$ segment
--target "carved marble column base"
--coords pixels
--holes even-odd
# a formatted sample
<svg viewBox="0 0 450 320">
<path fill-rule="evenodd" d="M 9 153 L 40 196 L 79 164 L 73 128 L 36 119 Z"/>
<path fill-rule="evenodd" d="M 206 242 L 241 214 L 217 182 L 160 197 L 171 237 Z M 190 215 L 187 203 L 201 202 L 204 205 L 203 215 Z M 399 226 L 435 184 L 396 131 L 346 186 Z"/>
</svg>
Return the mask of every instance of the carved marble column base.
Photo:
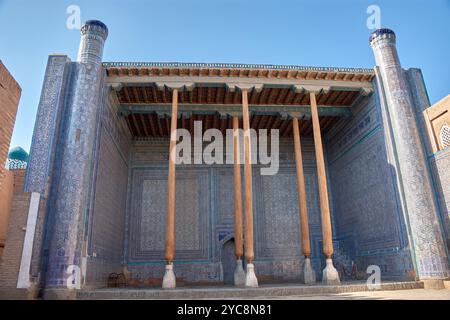
<svg viewBox="0 0 450 320">
<path fill-rule="evenodd" d="M 242 260 L 241 259 L 237 259 L 236 262 L 236 268 L 234 274 L 234 285 L 238 287 L 242 287 L 245 286 L 246 280 L 246 276 L 245 272 L 243 268 Z"/>
<path fill-rule="evenodd" d="M 248 263 L 250 264 L 247 264 L 247 271 L 245 281 L 245 286 L 248 287 L 258 287 L 258 281 L 255 274 L 254 270 L 254 266 L 252 263 Z"/>
<path fill-rule="evenodd" d="M 163 279 L 162 288 L 165 289 L 172 289 L 176 287 L 176 279 L 175 274 L 173 270 L 173 264 L 167 264 L 165 268 L 165 273 Z"/>
<path fill-rule="evenodd" d="M 307 284 L 311 284 L 316 282 L 316 279 L 315 272 L 311 264 L 311 262 L 310 258 L 305 258 L 302 269 L 301 274 L 301 279 L 302 283 Z"/>
<path fill-rule="evenodd" d="M 337 271 L 333 265 L 332 259 L 326 259 L 326 266 L 323 271 L 322 282 L 323 284 L 328 285 L 339 285 L 340 283 L 339 275 Z"/>
</svg>

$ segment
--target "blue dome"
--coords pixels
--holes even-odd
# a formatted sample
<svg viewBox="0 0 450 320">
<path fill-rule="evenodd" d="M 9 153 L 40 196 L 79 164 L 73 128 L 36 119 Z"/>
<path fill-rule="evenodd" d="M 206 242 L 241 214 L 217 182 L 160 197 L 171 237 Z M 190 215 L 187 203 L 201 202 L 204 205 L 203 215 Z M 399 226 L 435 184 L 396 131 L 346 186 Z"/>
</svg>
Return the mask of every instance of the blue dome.
<svg viewBox="0 0 450 320">
<path fill-rule="evenodd" d="M 23 148 L 19 147 L 15 147 L 11 149 L 8 154 L 8 159 L 11 160 L 17 160 L 25 162 L 29 161 L 28 160 L 28 154 Z"/>
<path fill-rule="evenodd" d="M 380 28 L 382 29 L 378 29 L 371 33 L 370 37 L 369 38 L 369 43 L 371 43 L 373 39 L 374 39 L 379 36 L 385 34 L 391 34 L 395 36 L 395 34 L 393 30 L 386 28 Z"/>
<path fill-rule="evenodd" d="M 99 27 L 103 29 L 108 33 L 108 27 L 104 23 L 99 20 L 89 20 L 84 23 L 84 26 L 95 26 Z"/>
<path fill-rule="evenodd" d="M 107 26 L 102 22 L 98 20 L 89 20 L 85 22 L 85 25 L 93 25 L 106 29 L 104 30 L 108 30 Z"/>
</svg>

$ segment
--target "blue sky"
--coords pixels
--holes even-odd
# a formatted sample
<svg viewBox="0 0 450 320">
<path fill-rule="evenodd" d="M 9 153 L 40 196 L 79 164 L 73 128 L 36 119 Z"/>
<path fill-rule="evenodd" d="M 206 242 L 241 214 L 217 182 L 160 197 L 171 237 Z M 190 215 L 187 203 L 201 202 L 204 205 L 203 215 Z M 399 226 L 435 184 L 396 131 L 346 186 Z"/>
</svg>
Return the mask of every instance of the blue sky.
<svg viewBox="0 0 450 320">
<path fill-rule="evenodd" d="M 431 102 L 435 103 L 450 92 L 450 0 L 412 0 L 408 1 L 376 0 L 306 0 L 279 0 L 275 1 L 253 0 L 186 0 L 182 1 L 98 0 L 83 1 L 69 0 L 0 0 L 0 58 L 22 87 L 22 95 L 11 145 L 29 149 L 48 54 L 63 53 L 75 60 L 79 42 L 79 30 L 70 30 L 65 26 L 69 16 L 66 12 L 68 6 L 77 5 L 81 8 L 81 20 L 100 19 L 108 26 L 110 34 L 105 46 L 104 61 L 156 61 L 291 64 L 309 66 L 362 67 L 371 69 L 374 65 L 374 58 L 368 43 L 370 31 L 365 24 L 369 16 L 366 12 L 368 6 L 374 4 L 381 8 L 381 26 L 392 28 L 397 34 L 399 55 L 404 68 L 417 67 L 422 69 Z"/>
</svg>

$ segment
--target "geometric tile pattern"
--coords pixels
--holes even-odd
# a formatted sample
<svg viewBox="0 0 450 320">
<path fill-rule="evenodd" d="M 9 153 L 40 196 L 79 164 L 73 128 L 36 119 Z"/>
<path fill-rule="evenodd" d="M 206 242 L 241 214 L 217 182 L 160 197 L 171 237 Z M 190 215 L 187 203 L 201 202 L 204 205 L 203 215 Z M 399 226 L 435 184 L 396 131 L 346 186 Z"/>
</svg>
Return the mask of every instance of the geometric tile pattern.
<svg viewBox="0 0 450 320">
<path fill-rule="evenodd" d="M 130 262 L 141 261 L 164 261 L 164 252 L 167 199 L 167 170 L 159 168 L 134 168 L 131 195 L 129 259 Z M 176 205 L 175 228 L 175 261 L 187 260 L 192 261 L 209 259 L 210 235 L 210 230 L 208 210 L 209 206 L 209 191 L 206 187 L 208 183 L 208 169 L 190 169 L 179 167 L 176 173 Z"/>
<path fill-rule="evenodd" d="M 28 169 L 25 190 L 28 192 L 37 192 L 43 194 L 51 169 L 55 144 L 57 140 L 58 124 L 62 115 L 64 100 L 64 92 L 66 85 L 67 70 L 70 59 L 66 56 L 53 55 L 49 56 L 40 100 L 38 108 L 28 164 Z"/>
<path fill-rule="evenodd" d="M 352 260 L 356 263 L 359 269 L 364 270 L 370 264 L 383 265 L 382 277 L 406 276 L 408 268 L 408 263 L 404 263 L 400 257 L 406 253 L 406 259 L 410 261 L 407 245 L 401 209 L 398 205 L 398 197 L 395 187 L 395 176 L 387 158 L 384 136 L 380 126 L 379 106 L 374 96 L 354 107 L 354 113 L 351 118 L 341 122 L 330 134 L 327 138 L 329 164 L 328 169 L 332 186 L 331 190 L 334 212 L 334 224 L 336 231 L 335 237 L 343 244 L 337 246 Z M 339 269 L 340 261 L 335 261 Z"/>
<path fill-rule="evenodd" d="M 59 170 L 58 181 L 55 182 L 55 202 L 49 211 L 52 215 L 53 225 L 49 250 L 49 260 L 47 274 L 47 285 L 64 286 L 67 275 L 65 271 L 70 264 L 79 265 L 81 254 L 82 241 L 84 234 L 84 218 L 85 210 L 88 206 L 87 200 L 89 195 L 92 176 L 93 152 L 98 115 L 102 96 L 102 70 L 89 64 L 71 63 L 68 82 L 68 97 L 66 101 L 66 113 L 62 124 L 63 130 L 58 142 L 59 149 L 56 161 L 62 164 Z"/>
</svg>

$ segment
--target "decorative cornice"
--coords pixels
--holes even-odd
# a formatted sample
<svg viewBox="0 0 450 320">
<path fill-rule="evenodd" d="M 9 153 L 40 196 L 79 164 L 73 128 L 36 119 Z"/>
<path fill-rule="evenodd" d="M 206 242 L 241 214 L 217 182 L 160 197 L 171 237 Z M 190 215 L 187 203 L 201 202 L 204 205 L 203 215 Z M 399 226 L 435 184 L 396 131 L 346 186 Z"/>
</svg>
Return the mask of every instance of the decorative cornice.
<svg viewBox="0 0 450 320">
<path fill-rule="evenodd" d="M 106 68 L 144 68 L 148 67 L 163 68 L 216 68 L 239 69 L 256 69 L 273 70 L 300 71 L 323 72 L 342 72 L 361 73 L 374 74 L 373 69 L 363 68 L 350 68 L 328 67 L 299 66 L 297 65 L 279 65 L 257 64 L 220 63 L 193 63 L 171 62 L 104 62 L 103 65 Z"/>
</svg>

